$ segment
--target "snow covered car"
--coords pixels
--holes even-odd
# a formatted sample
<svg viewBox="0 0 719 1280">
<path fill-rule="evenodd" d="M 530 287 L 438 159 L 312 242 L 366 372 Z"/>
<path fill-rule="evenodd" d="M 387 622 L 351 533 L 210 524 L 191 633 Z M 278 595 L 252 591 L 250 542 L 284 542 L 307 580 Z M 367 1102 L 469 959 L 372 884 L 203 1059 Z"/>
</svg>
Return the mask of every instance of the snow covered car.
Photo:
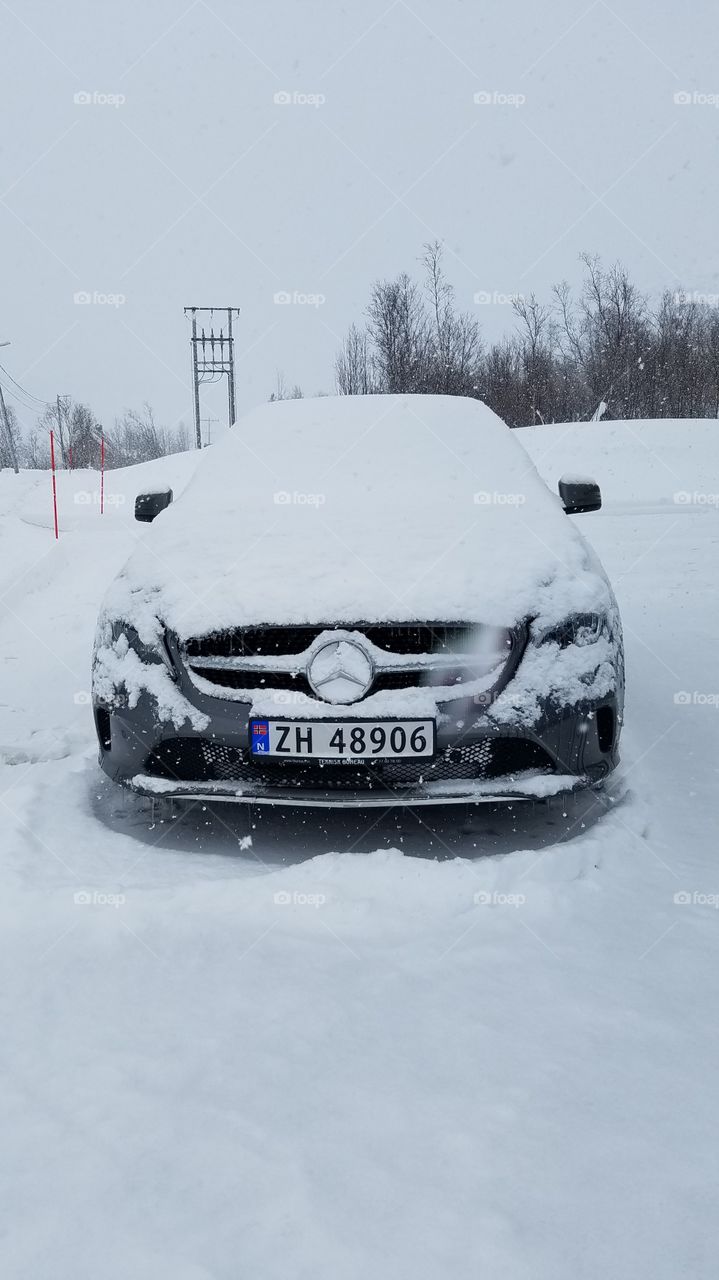
<svg viewBox="0 0 719 1280">
<path fill-rule="evenodd" d="M 603 569 L 568 514 L 600 507 L 598 486 L 579 477 L 560 480 L 561 500 L 547 489 L 514 433 L 480 401 L 442 396 L 364 396 L 271 403 L 251 413 L 223 440 L 206 451 L 177 503 L 169 491 L 139 495 L 135 514 L 153 524 L 108 592 L 100 614 L 93 661 L 93 703 L 102 767 L 113 780 L 147 795 L 295 805 L 409 806 L 537 797 L 600 783 L 617 764 L 623 701 L 623 650 L 618 608 Z"/>
</svg>

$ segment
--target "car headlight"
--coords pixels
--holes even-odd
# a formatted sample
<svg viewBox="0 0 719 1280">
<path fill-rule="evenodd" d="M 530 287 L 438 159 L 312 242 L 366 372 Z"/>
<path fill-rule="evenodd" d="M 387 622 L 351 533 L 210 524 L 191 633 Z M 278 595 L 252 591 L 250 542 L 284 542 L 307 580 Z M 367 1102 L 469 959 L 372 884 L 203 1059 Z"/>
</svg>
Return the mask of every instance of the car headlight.
<svg viewBox="0 0 719 1280">
<path fill-rule="evenodd" d="M 596 642 L 607 629 L 607 619 L 603 614 L 595 613 L 575 614 L 558 625 L 545 630 L 534 637 L 536 644 L 555 643 L 565 649 L 571 645 L 585 646 Z"/>
<path fill-rule="evenodd" d="M 133 651 L 143 664 L 163 663 L 174 680 L 178 677 L 163 635 L 154 643 L 147 643 L 141 640 L 135 628 L 120 620 L 115 620 L 111 627 L 111 644 L 121 655 L 125 646 Z"/>
</svg>

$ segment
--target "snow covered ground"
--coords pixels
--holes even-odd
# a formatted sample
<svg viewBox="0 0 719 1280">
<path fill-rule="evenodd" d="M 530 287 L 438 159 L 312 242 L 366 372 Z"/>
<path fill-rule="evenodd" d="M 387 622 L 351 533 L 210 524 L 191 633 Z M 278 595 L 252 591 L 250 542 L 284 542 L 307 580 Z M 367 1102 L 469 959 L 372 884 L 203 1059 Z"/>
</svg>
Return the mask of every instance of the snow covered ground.
<svg viewBox="0 0 719 1280">
<path fill-rule="evenodd" d="M 589 472 L 602 483 L 605 508 L 579 519 L 613 579 L 626 627 L 628 691 L 621 777 L 603 805 L 579 799 L 566 809 L 479 810 L 467 823 L 455 812 L 394 818 L 197 809 L 180 823 L 152 826 L 147 813 L 119 797 L 97 772 L 88 696 L 90 649 L 98 600 L 143 530 L 131 520 L 136 491 L 167 480 L 179 493 L 196 465 L 191 454 L 107 476 L 108 509 L 101 518 L 92 473 L 59 476 L 61 539 L 52 540 L 49 480 L 46 473 L 0 474 L 0 894 L 2 970 L 0 1273 L 35 1280 L 300 1280 L 474 1280 L 479 1274 L 508 1280 L 703 1279 L 716 1274 L 716 1093 L 719 897 L 716 835 L 719 721 L 716 586 L 719 454 L 718 423 L 686 421 L 541 427 L 518 433 L 552 487 L 562 471 Z"/>
</svg>

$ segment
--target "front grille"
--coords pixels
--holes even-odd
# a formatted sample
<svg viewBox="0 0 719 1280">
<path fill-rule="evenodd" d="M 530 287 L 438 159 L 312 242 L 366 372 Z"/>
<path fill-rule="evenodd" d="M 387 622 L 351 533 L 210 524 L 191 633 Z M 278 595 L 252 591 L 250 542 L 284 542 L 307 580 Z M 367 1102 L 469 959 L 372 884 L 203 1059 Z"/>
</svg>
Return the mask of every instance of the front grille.
<svg viewBox="0 0 719 1280">
<path fill-rule="evenodd" d="M 475 645 L 477 626 L 465 623 L 430 623 L 360 624 L 317 626 L 272 626 L 233 629 L 187 640 L 184 649 L 184 659 L 191 673 L 220 689 L 253 690 L 293 692 L 308 698 L 315 697 L 304 672 L 308 649 L 321 636 L 329 638 L 339 632 L 356 631 L 374 647 L 375 675 L 368 693 L 409 689 L 428 685 L 448 689 L 476 680 L 488 673 L 488 664 Z M 496 659 L 499 668 L 505 667 L 507 675 L 521 654 L 520 633 L 506 631 Z M 293 657 L 298 659 L 297 668 L 292 670 Z M 402 667 L 409 657 L 412 667 Z M 446 663 L 449 655 L 457 662 Z"/>
<path fill-rule="evenodd" d="M 291 655 L 303 653 L 322 633 L 336 631 L 359 631 L 375 646 L 388 652 L 417 655 L 460 651 L 474 628 L 465 623 L 448 623 L 366 624 L 358 622 L 343 624 L 326 624 L 310 626 L 272 626 L 236 628 L 188 640 L 185 647 L 187 655 L 192 663 L 205 657 L 241 657 Z"/>
<path fill-rule="evenodd" d="M 146 761 L 145 772 L 153 776 L 170 780 L 193 782 L 231 781 L 251 783 L 262 787 L 301 788 L 324 791 L 400 789 L 433 781 L 486 780 L 532 771 L 554 772 L 550 757 L 538 744 L 517 738 L 488 738 L 446 749 L 429 762 L 402 759 L 357 765 L 308 761 L 254 762 L 246 750 L 209 740 L 177 738 L 160 744 Z"/>
</svg>

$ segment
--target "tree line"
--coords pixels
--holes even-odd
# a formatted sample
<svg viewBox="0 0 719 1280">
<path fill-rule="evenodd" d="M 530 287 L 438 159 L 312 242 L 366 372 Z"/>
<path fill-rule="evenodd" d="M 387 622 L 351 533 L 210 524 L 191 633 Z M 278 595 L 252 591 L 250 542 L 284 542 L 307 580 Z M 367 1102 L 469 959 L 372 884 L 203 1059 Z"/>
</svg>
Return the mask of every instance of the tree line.
<svg viewBox="0 0 719 1280">
<path fill-rule="evenodd" d="M 512 427 L 606 416 L 614 418 L 719 417 L 719 296 L 666 291 L 654 303 L 636 287 L 620 263 L 606 268 L 597 257 L 582 255 L 584 277 L 576 295 L 565 282 L 554 287 L 547 303 L 532 295 L 512 298 L 514 330 L 497 342 L 485 343 L 477 316 L 456 309 L 453 289 L 443 270 L 441 246 L 437 242 L 424 245 L 422 278 L 414 280 L 406 272 L 391 280 L 378 280 L 372 286 L 363 324 L 351 326 L 336 357 L 336 384 L 339 394 L 428 393 L 470 396 L 483 400 Z"/>
<path fill-rule="evenodd" d="M 110 469 L 123 467 L 189 449 L 192 442 L 188 429 L 182 423 L 173 429 L 157 424 L 151 405 L 145 404 L 141 410 L 127 409 L 109 429 L 103 428 L 89 407 L 68 397 L 61 397 L 56 405 L 48 405 L 28 434 L 21 434 L 12 405 L 7 404 L 7 421 L 19 466 L 31 469 L 46 469 L 50 467 L 50 430 L 54 433 L 56 467 L 64 469 L 91 468 L 100 469 L 101 439 L 105 440 L 105 468 Z M 12 462 L 10 446 L 4 430 L 0 435 L 0 467 L 10 466 Z"/>
<path fill-rule="evenodd" d="M 546 302 L 532 294 L 512 298 L 513 330 L 498 341 L 485 342 L 477 314 L 457 310 L 454 290 L 444 271 L 439 242 L 424 245 L 418 281 L 406 273 L 372 284 L 363 324 L 350 326 L 334 362 L 338 394 L 427 393 L 469 396 L 483 400 L 512 427 L 603 417 L 620 419 L 719 417 L 719 296 L 666 291 L 655 301 L 639 290 L 619 263 L 606 268 L 598 257 L 582 254 L 583 278 L 576 293 L 564 282 L 555 286 Z M 0 433 L 0 468 L 12 465 L 8 427 L 20 467 L 45 469 L 50 466 L 50 430 L 54 430 L 57 466 L 68 468 L 99 467 L 101 434 L 105 440 L 105 464 L 108 469 L 127 466 L 191 448 L 193 441 L 184 423 L 170 429 L 157 423 L 151 406 L 127 411 L 104 431 L 88 405 L 61 396 L 56 405 L 48 405 L 27 436 L 20 432 L 12 406 L 7 404 L 7 423 Z M 288 385 L 280 372 L 270 400 L 302 397 L 301 387 Z M 478 303 L 492 296 L 479 294 Z"/>
</svg>

